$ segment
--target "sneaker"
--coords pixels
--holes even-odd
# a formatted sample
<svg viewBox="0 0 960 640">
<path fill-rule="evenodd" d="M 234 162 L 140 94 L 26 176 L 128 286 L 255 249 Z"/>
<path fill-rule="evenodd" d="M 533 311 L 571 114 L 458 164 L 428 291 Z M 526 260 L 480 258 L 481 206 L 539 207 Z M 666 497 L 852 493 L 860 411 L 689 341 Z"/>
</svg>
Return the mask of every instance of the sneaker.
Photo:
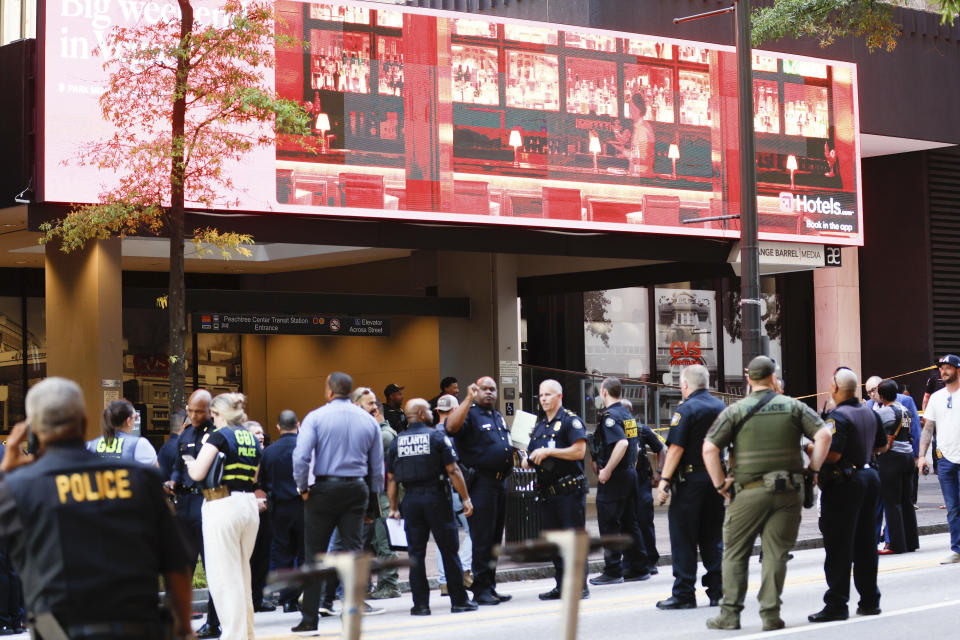
<svg viewBox="0 0 960 640">
<path fill-rule="evenodd" d="M 957 563 L 960 563 L 960 553 L 954 552 L 952 554 L 944 559 L 940 563 L 941 565 L 945 565 Z"/>
<path fill-rule="evenodd" d="M 589 583 L 592 585 L 599 586 L 614 584 L 619 584 L 624 582 L 624 578 L 619 576 L 615 577 L 603 573 L 598 576 L 589 579 Z"/>
<path fill-rule="evenodd" d="M 561 593 L 558 588 L 554 587 L 550 591 L 538 594 L 538 598 L 544 601 L 553 600 L 557 600 L 561 599 Z"/>
<path fill-rule="evenodd" d="M 318 612 L 321 617 L 328 617 L 336 615 L 337 612 L 334 610 L 332 602 L 322 602 L 318 608 Z"/>
<path fill-rule="evenodd" d="M 394 586 L 395 587 L 379 587 L 367 596 L 368 598 L 373 600 L 399 598 L 401 596 L 401 592 L 399 588 Z"/>
<path fill-rule="evenodd" d="M 643 581 L 647 580 L 651 578 L 651 574 L 648 572 L 644 573 L 628 573 L 623 575 L 623 582 L 628 582 Z"/>
<path fill-rule="evenodd" d="M 370 616 L 379 615 L 385 613 L 385 608 L 379 607 L 373 607 L 368 603 L 364 602 L 364 616 Z"/>
</svg>

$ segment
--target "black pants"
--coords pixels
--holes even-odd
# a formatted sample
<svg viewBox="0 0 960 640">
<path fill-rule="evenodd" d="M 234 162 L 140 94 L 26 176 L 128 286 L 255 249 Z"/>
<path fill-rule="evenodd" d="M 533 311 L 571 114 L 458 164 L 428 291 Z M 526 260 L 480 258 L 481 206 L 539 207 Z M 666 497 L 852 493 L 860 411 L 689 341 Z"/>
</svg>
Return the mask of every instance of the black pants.
<svg viewBox="0 0 960 640">
<path fill-rule="evenodd" d="M 654 516 L 654 506 L 650 477 L 643 479 L 638 479 L 637 519 L 644 542 L 649 567 L 653 568 L 657 566 L 660 556 L 656 547 L 656 540 Z"/>
<path fill-rule="evenodd" d="M 698 548 L 706 573 L 701 580 L 710 599 L 719 599 L 722 595 L 722 577 L 721 570 L 723 550 L 722 528 L 724 516 L 723 498 L 718 494 L 706 472 L 698 471 L 688 474 L 686 481 L 672 485 L 673 494 L 669 508 L 668 517 L 674 580 L 672 595 L 682 601 L 694 601 L 697 570 L 697 560 Z"/>
<path fill-rule="evenodd" d="M 0 549 L 0 625 L 11 628 L 18 629 L 24 624 L 24 605 L 22 585 L 20 580 L 5 549 Z"/>
<path fill-rule="evenodd" d="M 889 451 L 878 456 L 881 495 L 891 549 L 898 553 L 917 550 L 919 544 L 916 515 L 912 504 L 913 472 L 917 469 L 911 453 Z"/>
<path fill-rule="evenodd" d="M 822 490 L 820 526 L 825 546 L 824 572 L 828 588 L 824 596 L 826 607 L 829 611 L 846 613 L 848 609 L 851 564 L 853 568 L 854 583 L 860 595 L 859 606 L 866 608 L 875 608 L 879 606 L 880 594 L 877 584 L 878 555 L 876 546 L 875 517 L 880 491 L 880 480 L 877 471 L 871 468 L 855 471 L 850 479 Z"/>
<path fill-rule="evenodd" d="M 326 553 L 334 529 L 339 530 L 344 550 L 359 551 L 362 547 L 362 529 L 369 493 L 366 483 L 361 480 L 342 481 L 320 480 L 311 488 L 305 508 L 305 558 L 311 560 L 318 554 Z M 305 582 L 302 613 L 304 623 L 313 624 L 318 623 L 320 599 L 323 586 L 320 580 L 312 579 Z"/>
<path fill-rule="evenodd" d="M 580 493 L 560 496 L 543 495 L 538 502 L 541 521 L 541 530 L 585 529 L 586 494 Z M 556 574 L 556 585 L 558 589 L 562 588 L 563 574 L 564 569 L 562 559 L 558 553 L 552 558 Z M 585 587 L 586 575 L 585 571 L 584 585 Z"/>
<path fill-rule="evenodd" d="M 506 503 L 506 481 L 497 479 L 491 475 L 479 471 L 469 494 L 475 510 L 468 520 L 472 545 L 472 568 L 474 580 L 471 588 L 475 595 L 496 590 L 496 560 L 493 554 L 493 547 L 503 541 Z M 448 581 L 451 574 L 447 574 Z"/>
<path fill-rule="evenodd" d="M 264 588 L 266 584 L 266 579 L 270 566 L 271 535 L 270 516 L 268 511 L 259 513 L 260 521 L 253 552 L 250 559 L 251 571 L 252 600 L 255 607 L 261 606 L 264 598 Z"/>
<path fill-rule="evenodd" d="M 300 497 L 289 500 L 278 501 L 274 503 L 271 519 L 272 536 L 270 554 L 270 565 L 272 569 L 287 569 L 299 567 L 304 561 L 304 503 Z M 296 601 L 300 595 L 301 589 L 289 589 L 281 592 L 279 600 L 281 605 Z"/>
<path fill-rule="evenodd" d="M 428 538 L 432 534 L 440 552 L 447 581 L 448 591 L 453 605 L 464 605 L 468 599 L 463 583 L 463 570 L 458 556 L 459 538 L 451 504 L 438 488 L 424 489 L 412 487 L 407 489 L 401 507 L 408 544 L 408 555 L 411 563 L 410 582 L 414 606 L 429 606 L 429 586 L 426 573 L 425 561 Z"/>
<path fill-rule="evenodd" d="M 175 512 L 176 520 L 180 523 L 182 531 L 187 542 L 191 559 L 191 572 L 196 566 L 198 557 L 205 558 L 203 545 L 201 509 L 203 502 L 203 496 L 193 494 L 180 494 L 177 499 Z M 208 597 L 206 624 L 212 627 L 220 627 L 220 622 L 212 598 Z"/>
<path fill-rule="evenodd" d="M 644 541 L 637 521 L 637 484 L 635 469 L 628 469 L 615 472 L 609 481 L 598 489 L 596 504 L 599 531 L 601 535 L 610 535 L 623 534 L 629 536 L 634 542 L 624 550 L 604 548 L 604 574 L 613 577 L 621 577 L 625 573 L 629 575 L 642 575 L 650 572 Z"/>
</svg>

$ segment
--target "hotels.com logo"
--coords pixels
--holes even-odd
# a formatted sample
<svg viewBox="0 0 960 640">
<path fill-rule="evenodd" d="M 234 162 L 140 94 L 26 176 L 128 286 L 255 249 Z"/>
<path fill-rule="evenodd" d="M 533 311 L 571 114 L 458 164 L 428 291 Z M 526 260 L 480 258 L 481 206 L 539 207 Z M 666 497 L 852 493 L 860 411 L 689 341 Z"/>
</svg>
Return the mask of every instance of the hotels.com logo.
<svg viewBox="0 0 960 640">
<path fill-rule="evenodd" d="M 799 213 L 813 213 L 837 215 L 852 215 L 852 212 L 843 210 L 841 203 L 832 197 L 825 199 L 818 197 L 809 197 L 805 195 L 795 195 L 789 192 L 781 192 L 779 195 L 779 208 L 781 212 L 787 213 L 791 213 L 795 211 Z"/>
</svg>

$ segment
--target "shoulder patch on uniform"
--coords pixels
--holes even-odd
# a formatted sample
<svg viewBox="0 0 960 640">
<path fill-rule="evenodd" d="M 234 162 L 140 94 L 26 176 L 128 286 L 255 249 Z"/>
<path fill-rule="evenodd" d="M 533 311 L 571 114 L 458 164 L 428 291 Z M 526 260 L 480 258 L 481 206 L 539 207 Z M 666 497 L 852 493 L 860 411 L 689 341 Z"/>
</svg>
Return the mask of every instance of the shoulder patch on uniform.
<svg viewBox="0 0 960 640">
<path fill-rule="evenodd" d="M 682 418 L 682 416 L 679 412 L 675 412 L 672 416 L 671 421 L 671 426 L 677 426 L 680 422 Z"/>
<path fill-rule="evenodd" d="M 825 421 L 825 425 L 830 429 L 832 435 L 836 435 L 836 423 L 834 419 L 830 418 Z"/>
<path fill-rule="evenodd" d="M 604 424 L 607 427 L 613 427 L 615 424 L 615 420 L 609 417 L 605 419 Z"/>
<path fill-rule="evenodd" d="M 574 419 L 571 424 L 574 429 L 582 429 L 584 428 L 582 422 L 578 419 Z"/>
</svg>

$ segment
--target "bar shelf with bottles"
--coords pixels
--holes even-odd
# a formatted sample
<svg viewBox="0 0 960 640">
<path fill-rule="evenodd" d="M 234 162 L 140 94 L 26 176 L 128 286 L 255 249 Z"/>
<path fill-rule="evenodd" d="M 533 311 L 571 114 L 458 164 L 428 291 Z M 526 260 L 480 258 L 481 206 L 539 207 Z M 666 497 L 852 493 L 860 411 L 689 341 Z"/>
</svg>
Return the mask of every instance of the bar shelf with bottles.
<svg viewBox="0 0 960 640">
<path fill-rule="evenodd" d="M 309 54 L 305 56 L 304 103 L 314 123 L 312 132 L 322 152 L 307 150 L 293 140 L 277 142 L 282 156 L 333 164 L 354 164 L 401 167 L 404 161 L 403 115 L 404 51 L 402 36 L 403 14 L 397 11 L 321 3 L 303 4 L 303 37 L 309 44 Z"/>
<path fill-rule="evenodd" d="M 758 173 L 758 191 L 762 193 L 776 193 L 789 184 L 799 191 L 805 188 L 830 189 L 842 188 L 835 152 L 833 101 L 831 89 L 831 70 L 826 64 L 802 60 L 785 60 L 754 53 L 753 65 L 754 85 L 754 123 L 756 134 Z"/>
<path fill-rule="evenodd" d="M 527 26 L 499 25 L 477 20 L 457 20 L 452 33 L 454 124 L 454 159 L 456 171 L 530 176 L 573 177 L 585 180 L 643 184 L 668 182 L 686 188 L 708 188 L 716 170 L 711 151 L 711 128 L 719 128 L 719 117 L 711 97 L 716 93 L 710 71 L 711 53 L 705 49 L 653 40 L 632 39 Z M 647 170 L 639 171 L 631 160 L 631 129 L 648 126 L 655 140 L 653 158 Z M 632 99 L 639 93 L 646 103 L 642 126 Z M 670 147 L 675 147 L 680 159 L 675 169 Z M 515 136 L 511 142 L 511 132 L 520 131 L 519 147 Z"/>
</svg>

